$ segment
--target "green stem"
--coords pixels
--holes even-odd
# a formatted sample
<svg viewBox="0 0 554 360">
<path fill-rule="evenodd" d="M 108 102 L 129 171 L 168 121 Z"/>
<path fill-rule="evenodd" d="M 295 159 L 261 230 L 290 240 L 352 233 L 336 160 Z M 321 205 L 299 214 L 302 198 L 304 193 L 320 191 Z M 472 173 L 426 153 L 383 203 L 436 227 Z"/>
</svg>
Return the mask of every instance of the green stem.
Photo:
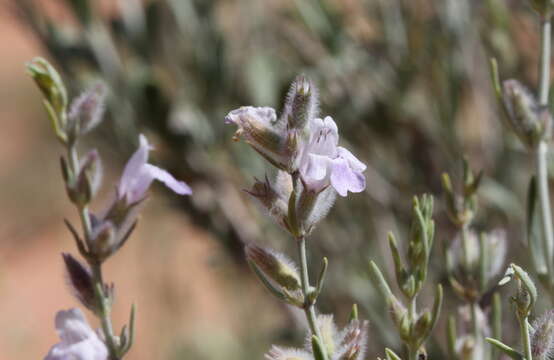
<svg viewBox="0 0 554 360">
<path fill-rule="evenodd" d="M 110 355 L 110 360 L 118 360 L 120 359 L 118 347 L 115 341 L 111 319 L 111 306 L 110 301 L 107 297 L 104 290 L 104 284 L 102 275 L 101 264 L 92 265 L 93 281 L 97 296 L 97 301 L 100 307 L 97 315 L 101 322 L 102 328 Z"/>
<path fill-rule="evenodd" d="M 518 317 L 519 322 L 520 326 L 520 332 L 525 358 L 525 360 L 532 360 L 532 355 L 530 338 L 529 329 L 530 326 L 528 322 L 528 318 L 527 317 L 521 318 Z"/>
<path fill-rule="evenodd" d="M 469 246 L 470 246 L 469 241 L 469 223 L 464 223 L 464 224 L 461 229 L 462 242 L 462 246 L 463 264 L 466 270 L 469 270 L 471 265 L 470 262 L 469 251 L 470 253 Z"/>
<path fill-rule="evenodd" d="M 548 146 L 546 142 L 542 141 L 541 140 L 536 151 L 536 167 L 538 187 L 538 192 L 541 210 L 541 218 L 543 233 L 543 245 L 545 253 L 545 261 L 549 278 L 550 284 L 554 283 L 554 273 L 552 267 L 552 254 L 554 243 L 554 232 L 552 226 L 552 219 L 550 203 L 548 179 L 547 158 Z"/>
<path fill-rule="evenodd" d="M 101 322 L 103 332 L 106 339 L 106 344 L 110 354 L 109 360 L 119 360 L 118 349 L 113 330 L 111 319 L 111 305 L 105 292 L 103 279 L 102 275 L 101 264 L 97 263 L 92 265 L 92 278 L 96 296 L 96 300 L 100 307 L 97 315 Z M 85 241 L 90 251 L 90 245 L 92 230 L 90 219 L 88 206 L 77 207 L 82 225 Z M 80 168 L 78 153 L 75 144 L 68 146 L 68 153 L 71 181 L 74 181 L 78 175 Z"/>
<path fill-rule="evenodd" d="M 554 234 L 552 223 L 552 219 L 548 183 L 548 169 L 547 165 L 548 145 L 546 140 L 541 140 L 538 145 L 536 151 L 536 170 L 540 203 L 541 207 L 541 217 L 543 232 L 543 243 L 545 254 L 550 288 L 554 282 L 553 260 Z M 547 2 L 546 8 L 543 14 L 541 14 L 541 41 L 539 71 L 539 104 L 547 108 L 549 104 L 550 71 L 551 55 L 551 11 L 549 2 Z"/>
<path fill-rule="evenodd" d="M 300 262 L 301 272 L 301 280 L 302 290 L 304 297 L 305 301 L 304 308 L 305 313 L 311 332 L 320 339 L 320 341 L 324 344 L 324 340 L 321 335 L 319 328 L 316 321 L 315 307 L 313 302 L 309 300 L 310 298 L 310 289 L 308 269 L 307 263 L 306 242 L 306 238 L 302 234 L 297 240 L 298 250 Z M 324 359 L 328 359 L 326 346 L 324 345 L 323 350 Z"/>
<path fill-rule="evenodd" d="M 550 6 L 548 3 L 544 14 L 541 15 L 541 48 L 539 68 L 539 104 L 544 106 L 548 105 L 549 94 L 551 49 L 551 11 Z"/>
<path fill-rule="evenodd" d="M 416 296 L 414 296 L 414 297 L 410 299 L 410 303 L 408 309 L 408 316 L 411 324 L 414 324 L 416 320 L 417 312 Z M 418 360 L 418 352 L 419 348 L 418 344 L 411 342 L 407 344 L 408 350 L 408 360 Z"/>
</svg>

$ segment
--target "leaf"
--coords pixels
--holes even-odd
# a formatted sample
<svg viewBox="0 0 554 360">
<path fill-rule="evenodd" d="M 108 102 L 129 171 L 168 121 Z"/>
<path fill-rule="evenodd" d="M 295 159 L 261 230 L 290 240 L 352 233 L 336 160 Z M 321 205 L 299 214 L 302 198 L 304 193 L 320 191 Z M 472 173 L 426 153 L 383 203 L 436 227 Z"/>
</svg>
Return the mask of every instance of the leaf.
<svg viewBox="0 0 554 360">
<path fill-rule="evenodd" d="M 505 354 L 511 358 L 515 360 L 525 360 L 524 356 L 520 353 L 514 349 L 503 343 L 502 342 L 492 338 L 487 337 L 486 340 L 488 342 L 494 346 Z"/>
<path fill-rule="evenodd" d="M 313 335 L 311 341 L 312 345 L 312 349 L 314 357 L 315 360 L 326 360 L 324 350 L 320 340 L 317 336 Z"/>
</svg>

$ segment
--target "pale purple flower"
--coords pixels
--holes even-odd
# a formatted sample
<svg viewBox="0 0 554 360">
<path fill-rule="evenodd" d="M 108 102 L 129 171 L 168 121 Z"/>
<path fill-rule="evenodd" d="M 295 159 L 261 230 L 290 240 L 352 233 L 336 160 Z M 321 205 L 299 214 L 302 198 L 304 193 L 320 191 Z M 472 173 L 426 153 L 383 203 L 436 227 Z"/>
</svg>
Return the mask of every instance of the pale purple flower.
<svg viewBox="0 0 554 360">
<path fill-rule="evenodd" d="M 140 144 L 138 149 L 131 157 L 127 163 L 124 170 L 118 186 L 118 190 L 117 194 L 119 199 L 125 199 L 128 204 L 134 204 L 144 199 L 146 192 L 154 180 L 159 180 L 176 193 L 182 195 L 190 195 L 192 192 L 190 188 L 186 183 L 176 180 L 173 176 L 163 169 L 147 163 L 149 151 L 152 149 L 145 136 L 141 134 L 139 138 Z"/>
<path fill-rule="evenodd" d="M 343 197 L 347 195 L 348 191 L 356 193 L 365 190 L 365 178 L 363 174 L 367 166 L 359 160 L 348 150 L 337 145 L 339 138 L 337 125 L 331 117 L 328 116 L 323 119 L 317 118 L 311 121 L 309 125 L 309 139 L 302 151 L 300 166 L 300 172 L 304 183 L 309 190 L 317 192 L 321 191 L 330 185 Z"/>
<path fill-rule="evenodd" d="M 55 323 L 56 328 L 61 341 L 52 347 L 44 360 L 108 360 L 108 350 L 106 346 L 95 331 L 88 324 L 83 314 L 78 308 L 62 311 L 60 311 L 56 314 Z"/>
</svg>

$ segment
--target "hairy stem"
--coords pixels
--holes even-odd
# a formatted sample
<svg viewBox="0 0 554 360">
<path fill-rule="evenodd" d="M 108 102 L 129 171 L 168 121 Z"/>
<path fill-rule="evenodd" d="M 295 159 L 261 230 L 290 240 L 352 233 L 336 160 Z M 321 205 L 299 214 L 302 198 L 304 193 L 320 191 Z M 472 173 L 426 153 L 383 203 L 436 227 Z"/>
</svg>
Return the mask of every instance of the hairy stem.
<svg viewBox="0 0 554 360">
<path fill-rule="evenodd" d="M 315 307 L 314 303 L 310 299 L 310 287 L 308 269 L 307 263 L 306 242 L 306 238 L 302 234 L 297 240 L 298 250 L 300 262 L 301 272 L 301 280 L 302 290 L 304 297 L 305 301 L 304 308 L 305 313 L 311 332 L 316 336 L 323 342 L 322 336 L 316 321 Z M 326 346 L 323 346 L 323 354 L 325 359 L 328 359 Z"/>
</svg>

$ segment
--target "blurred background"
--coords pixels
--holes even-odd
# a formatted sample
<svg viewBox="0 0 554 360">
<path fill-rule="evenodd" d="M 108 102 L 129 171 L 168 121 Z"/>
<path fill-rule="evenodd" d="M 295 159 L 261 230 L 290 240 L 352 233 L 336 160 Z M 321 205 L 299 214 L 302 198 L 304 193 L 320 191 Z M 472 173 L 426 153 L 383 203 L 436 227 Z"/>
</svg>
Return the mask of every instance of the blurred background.
<svg viewBox="0 0 554 360">
<path fill-rule="evenodd" d="M 430 280 L 446 283 L 443 252 L 456 232 L 448 220 L 441 196 L 440 175 L 444 170 L 460 177 L 464 154 L 474 170 L 484 169 L 476 226 L 480 231 L 501 227 L 509 231 L 508 261 L 529 265 L 524 236 L 525 193 L 533 162 L 515 138 L 501 126 L 488 72 L 488 57 L 497 56 L 502 77 L 516 78 L 535 89 L 538 60 L 538 28 L 536 17 L 525 1 L 513 0 L 265 0 L 48 0 L 1 0 L 0 5 L 0 38 L 3 44 L 0 65 L 0 309 L 0 359 L 40 359 L 57 340 L 53 322 L 56 311 L 78 305 L 67 290 L 60 252 L 76 252 L 70 235 L 63 225 L 63 218 L 75 219 L 74 211 L 66 199 L 57 161 L 61 151 L 50 129 L 39 92 L 25 72 L 24 63 L 36 55 L 50 59 L 61 72 L 73 97 L 99 80 L 110 88 L 107 120 L 85 146 L 97 146 L 113 180 L 136 146 L 137 134 L 143 131 L 156 146 L 152 159 L 192 186 L 194 197 L 181 199 L 157 186 L 148 201 L 137 232 L 121 252 L 107 262 L 105 277 L 116 284 L 115 324 L 118 328 L 127 318 L 132 301 L 138 304 L 137 340 L 129 359 L 260 359 L 272 343 L 295 345 L 303 343 L 304 324 L 299 314 L 282 305 L 259 285 L 242 258 L 242 243 L 252 241 L 295 255 L 293 242 L 257 208 L 242 190 L 251 186 L 253 176 L 262 177 L 269 168 L 246 144 L 232 142 L 233 127 L 222 124 L 225 113 L 242 105 L 271 106 L 279 110 L 290 83 L 299 72 L 310 76 L 320 88 L 322 115 L 332 115 L 340 127 L 342 143 L 368 165 L 366 192 L 339 199 L 328 217 L 312 235 L 309 246 L 315 273 L 322 255 L 330 259 L 329 277 L 318 307 L 325 313 L 334 313 L 339 324 L 344 325 L 353 302 L 359 304 L 361 316 L 370 320 L 369 355 L 374 359 L 386 346 L 401 351 L 382 302 L 367 279 L 367 260 L 376 260 L 392 280 L 392 266 L 385 239 L 389 230 L 404 240 L 409 225 L 412 195 L 426 192 L 436 195 L 437 233 Z M 444 321 L 440 323 L 429 349 L 436 359 L 444 355 Z M 447 285 L 446 311 L 461 304 Z M 508 340 L 516 324 L 512 314 L 505 311 Z M 422 307 L 431 299 L 421 298 Z"/>
</svg>

